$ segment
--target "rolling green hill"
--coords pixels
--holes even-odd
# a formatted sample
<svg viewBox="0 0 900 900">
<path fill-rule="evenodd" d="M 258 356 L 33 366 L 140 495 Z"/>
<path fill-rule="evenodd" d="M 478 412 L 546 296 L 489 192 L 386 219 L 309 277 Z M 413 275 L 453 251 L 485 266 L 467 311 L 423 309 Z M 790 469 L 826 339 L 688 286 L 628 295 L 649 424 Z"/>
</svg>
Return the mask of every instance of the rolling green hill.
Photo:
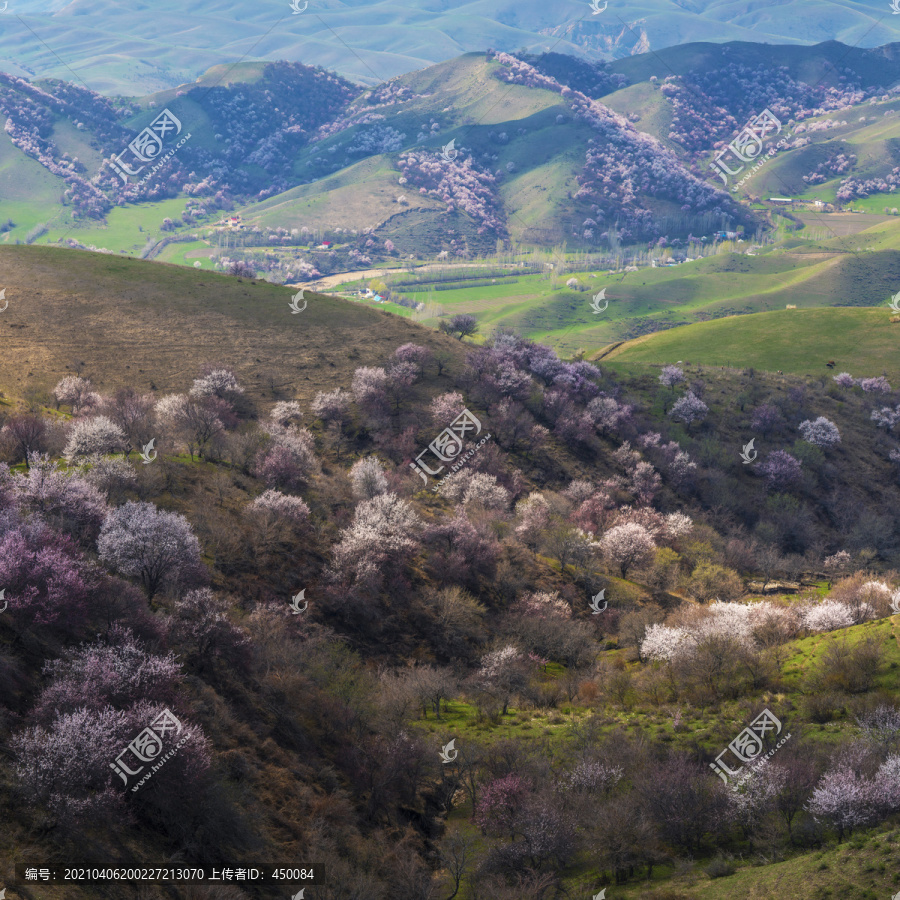
<svg viewBox="0 0 900 900">
<path fill-rule="evenodd" d="M 890 309 L 809 309 L 783 310 L 728 318 L 691 325 L 642 337 L 619 346 L 600 356 L 605 362 L 633 366 L 659 366 L 682 360 L 695 364 L 743 367 L 825 378 L 831 374 L 824 364 L 835 360 L 834 374 L 846 370 L 856 377 L 885 374 L 892 383 L 900 379 L 900 323 L 890 323 Z"/>
<path fill-rule="evenodd" d="M 394 80 L 395 89 L 408 92 L 403 100 L 382 106 L 385 123 L 404 137 L 403 146 L 437 152 L 452 138 L 479 162 L 501 174 L 498 193 L 510 238 L 524 243 L 585 245 L 582 221 L 593 214 L 585 202 L 576 203 L 592 129 L 573 119 L 561 95 L 540 88 L 498 84 L 490 75 L 496 69 L 477 53 Z M 900 99 L 877 96 L 850 109 L 822 112 L 783 130 L 797 145 L 784 150 L 739 188 L 735 198 L 791 196 L 809 204 L 816 199 L 834 203 L 841 181 L 848 177 L 879 182 L 893 167 L 900 137 Z M 241 209 L 246 221 L 261 226 L 354 227 L 362 203 L 366 227 L 382 227 L 395 243 L 405 235 L 390 186 L 391 171 L 397 171 L 396 152 L 365 160 L 363 165 L 347 159 L 346 150 L 365 130 L 371 98 L 361 97 L 352 104 L 338 131 L 301 151 L 293 167 L 296 174 L 311 173 L 316 180 L 301 190 L 295 189 Z M 772 47 L 739 43 L 724 48 L 703 43 L 666 50 L 667 71 L 709 75 L 730 64 L 775 67 L 808 84 L 831 83 L 836 54 L 847 49 L 861 89 L 889 82 L 900 70 L 891 46 L 874 51 L 851 50 L 832 42 L 814 48 Z M 630 85 L 603 95 L 603 104 L 634 121 L 636 128 L 654 136 L 697 175 L 707 178 L 714 137 L 698 152 L 685 147 L 670 135 L 676 111 L 658 84 L 649 80 L 660 66 L 634 60 L 609 67 L 632 80 Z M 677 232 L 684 211 L 660 194 L 642 197 L 658 219 Z M 889 194 L 871 190 L 850 205 L 876 212 L 896 202 Z M 840 176 L 832 176 L 827 166 L 838 154 L 855 155 L 854 164 Z M 563 84 L 567 81 L 566 65 L 551 53 L 552 70 Z M 830 237 L 827 215 L 807 213 L 821 232 Z M 428 239 L 413 251 L 427 258 L 441 248 Z M 825 166 L 824 182 L 808 184 L 803 178 Z M 750 232 L 763 221 L 757 205 L 756 223 L 749 217 L 744 221 Z M 741 117 L 744 101 L 736 97 L 732 112 Z M 571 61 L 573 77 L 584 73 Z M 428 234 L 417 222 L 415 234 Z M 441 124 L 436 134 L 427 123 Z"/>
<path fill-rule="evenodd" d="M 577 189 L 573 179 L 583 161 L 583 147 L 590 135 L 588 127 L 571 124 L 559 128 L 554 121 L 561 108 L 558 95 L 518 85 L 505 85 L 490 75 L 497 68 L 480 55 L 472 54 L 397 81 L 415 96 L 397 107 L 390 119 L 391 127 L 408 136 L 404 146 L 416 146 L 412 137 L 423 121 L 433 120 L 436 108 L 448 111 L 439 133 L 420 144 L 427 152 L 437 152 L 452 139 L 463 143 L 476 159 L 487 153 L 497 153 L 496 168 L 515 165 L 515 172 L 504 179 L 499 190 L 513 236 L 519 239 L 538 238 L 535 229 L 552 229 L 566 219 L 567 196 Z M 241 208 L 248 225 L 323 228 L 379 227 L 401 212 L 386 228 L 394 242 L 406 232 L 404 216 L 415 209 L 444 214 L 444 206 L 432 197 L 410 194 L 406 211 L 397 207 L 396 197 L 407 190 L 398 185 L 396 153 L 367 158 L 314 182 Z M 355 124 L 354 119 L 366 115 L 367 105 L 363 98 L 351 105 L 346 129 L 300 152 L 293 167 L 300 174 L 324 157 L 334 154 L 364 132 L 365 126 Z M 441 245 L 422 239 L 419 249 L 421 255 L 438 252 Z M 498 130 L 511 135 L 507 144 L 497 144 Z M 418 222 L 414 231 L 420 239 L 428 232 Z M 437 216 L 431 216 L 435 228 L 441 228 Z"/>
<path fill-rule="evenodd" d="M 17 227 L 15 234 L 8 232 L 0 237 L 5 243 L 17 236 L 23 238 L 39 223 L 47 221 L 53 214 L 61 212 L 60 199 L 66 186 L 64 181 L 53 174 L 36 160 L 25 155 L 13 144 L 2 126 L 6 125 L 6 117 L 0 114 L 0 197 L 2 201 L 2 220 L 12 219 Z"/>
<path fill-rule="evenodd" d="M 728 199 L 702 195 L 712 177 L 707 169 L 715 140 L 734 136 L 728 117 L 739 123 L 752 107 L 739 89 L 698 102 L 694 81 L 674 99 L 648 60 L 592 69 L 559 54 L 528 58 L 538 67 L 523 76 L 477 52 L 390 80 L 358 96 L 349 86 L 322 105 L 305 104 L 317 76 L 253 61 L 212 68 L 196 81 L 132 101 L 129 116 L 112 126 L 101 142 L 79 118 L 77 104 L 64 116 L 52 110 L 55 153 L 76 157 L 88 177 L 101 170 L 102 158 L 150 121 L 162 104 L 174 108 L 192 137 L 171 163 L 187 168 L 159 173 L 151 193 L 117 198 L 146 212 L 145 230 L 152 234 L 167 215 L 179 225 L 181 217 L 162 205 L 179 192 L 184 199 L 207 196 L 191 177 L 215 160 L 222 168 L 215 186 L 233 192 L 247 228 L 374 229 L 399 246 L 404 257 L 431 258 L 452 247 L 444 240 L 449 196 L 468 221 L 455 223 L 469 255 L 492 252 L 497 239 L 547 247 L 562 244 L 601 252 L 614 247 L 620 230 L 625 244 L 635 248 L 642 236 L 666 236 L 670 241 L 724 229 L 743 228 L 746 235 L 791 222 L 749 199 L 754 196 L 791 196 L 810 206 L 794 212 L 813 219 L 814 227 L 828 236 L 829 217 L 811 208 L 812 200 L 833 201 L 848 176 L 863 186 L 851 192 L 850 206 L 877 213 L 897 202 L 890 191 L 893 163 L 900 160 L 900 99 L 876 92 L 900 75 L 893 45 L 863 51 L 832 42 L 813 47 L 696 44 L 666 50 L 665 65 L 694 79 L 728 80 L 729 65 L 753 72 L 756 65 L 781 74 L 764 85 L 765 103 L 803 106 L 802 122 L 784 121 L 783 133 L 792 142 Z M 435 155 L 451 140 L 481 178 L 502 227 L 490 225 L 483 241 L 474 236 L 483 224 L 465 211 L 465 197 L 449 181 L 424 193 L 401 183 L 403 153 Z M 66 182 L 48 174 L 59 195 L 43 202 L 39 221 L 53 220 L 43 243 L 69 237 L 83 244 L 130 252 L 146 243 L 146 235 L 101 242 L 88 233 L 96 226 L 58 204 Z M 826 102 L 825 86 L 843 91 L 852 107 L 812 111 L 787 95 L 800 83 L 808 106 Z M 560 85 L 588 82 L 593 71 L 603 86 L 602 106 L 577 98 Z M 843 50 L 852 66 L 855 95 L 833 75 L 834 61 Z M 35 160 L 8 146 L 9 166 L 21 163 L 23 184 L 33 180 Z M 686 117 L 698 116 L 688 139 L 672 129 L 687 128 L 682 102 L 699 103 Z M 289 101 L 293 113 L 273 127 L 260 125 Z M 112 205 L 119 183 L 107 173 L 101 185 Z M 185 232 L 215 220 L 200 216 L 181 228 Z M 623 121 L 603 119 L 607 108 L 630 120 L 636 131 Z M 838 175 L 833 161 L 843 155 L 854 158 Z M 641 132 L 655 136 L 675 157 L 646 141 Z M 639 186 L 618 197 L 612 189 L 619 183 Z M 540 81 L 544 63 L 560 81 Z M 22 240 L 29 231 L 22 226 L 7 238 Z M 646 146 L 654 147 L 646 160 L 636 161 Z M 619 89 L 613 75 L 631 82 Z M 245 117 L 236 114 L 253 97 Z M 619 174 L 605 181 L 607 166 Z M 821 169 L 825 177 L 804 181 Z M 671 179 L 658 179 L 663 168 Z"/>
</svg>

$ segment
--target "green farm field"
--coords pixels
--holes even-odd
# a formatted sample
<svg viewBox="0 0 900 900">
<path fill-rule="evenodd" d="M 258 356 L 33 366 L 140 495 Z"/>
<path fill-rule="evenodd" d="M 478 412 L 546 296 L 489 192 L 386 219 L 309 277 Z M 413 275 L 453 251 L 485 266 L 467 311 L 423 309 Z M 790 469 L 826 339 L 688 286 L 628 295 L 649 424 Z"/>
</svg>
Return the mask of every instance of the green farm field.
<svg viewBox="0 0 900 900">
<path fill-rule="evenodd" d="M 793 239 L 749 257 L 729 241 L 717 255 L 670 267 L 644 268 L 630 272 L 581 272 L 522 274 L 512 269 L 493 284 L 437 290 L 408 291 L 405 296 L 425 303 L 431 316 L 421 321 L 436 327 L 442 316 L 468 312 L 479 320 L 482 338 L 503 326 L 570 355 L 581 347 L 591 354 L 617 347 L 607 358 L 643 362 L 670 361 L 669 346 L 687 346 L 678 356 L 721 365 L 751 365 L 789 372 L 815 372 L 821 359 L 850 359 L 857 346 L 865 346 L 874 353 L 873 365 L 893 370 L 891 358 L 898 335 L 890 327 L 888 302 L 900 280 L 900 253 L 893 249 L 898 240 L 899 221 L 880 221 L 861 234 L 817 242 Z M 755 313 L 792 314 L 793 320 L 773 319 L 772 329 L 760 332 L 744 317 Z M 809 314 L 825 308 L 839 308 L 850 317 L 831 327 L 831 319 Z M 592 312 L 591 298 L 602 289 L 610 305 L 601 313 Z M 386 282 L 401 295 L 411 277 L 400 273 Z M 365 279 L 348 279 L 340 288 L 353 290 L 367 283 Z M 786 323 L 791 330 L 802 312 L 804 333 L 783 332 Z M 457 276 L 462 283 L 471 275 L 461 268 Z M 865 332 L 856 336 L 857 323 L 865 323 Z M 575 288 L 565 286 L 570 277 L 578 282 Z M 743 335 L 744 328 L 752 328 L 749 339 Z M 848 335 L 845 322 L 853 323 Z"/>
</svg>

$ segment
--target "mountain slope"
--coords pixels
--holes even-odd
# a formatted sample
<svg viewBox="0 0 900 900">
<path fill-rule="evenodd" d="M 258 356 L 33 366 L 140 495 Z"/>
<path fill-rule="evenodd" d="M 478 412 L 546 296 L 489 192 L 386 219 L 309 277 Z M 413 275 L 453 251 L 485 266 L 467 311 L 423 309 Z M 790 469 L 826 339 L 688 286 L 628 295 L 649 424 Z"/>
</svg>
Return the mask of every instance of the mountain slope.
<svg viewBox="0 0 900 900">
<path fill-rule="evenodd" d="M 379 263 L 389 241 L 403 258 L 488 254 L 509 242 L 607 252 L 661 238 L 676 248 L 694 235 L 743 230 L 747 237 L 783 220 L 770 218 L 753 197 L 785 196 L 840 204 L 862 200 L 870 213 L 896 202 L 890 196 L 900 185 L 900 99 L 888 81 L 900 73 L 896 44 L 862 52 L 832 42 L 813 48 L 699 45 L 672 49 L 668 63 L 693 66 L 688 73 L 661 81 L 634 65 L 629 75 L 555 54 L 522 60 L 504 53 L 470 54 L 361 92 L 332 74 L 299 65 L 249 63 L 208 73 L 195 84 L 120 106 L 70 83 L 36 85 L 6 76 L 0 86 L 0 101 L 10 113 L 10 136 L 21 153 L 24 183 L 33 178 L 35 156 L 54 175 L 65 205 L 49 201 L 39 221 L 50 222 L 45 242 L 64 240 L 131 252 L 163 225 L 174 237 L 218 238 L 210 227 L 236 204 L 247 226 L 237 245 L 248 250 L 286 243 L 310 252 L 301 229 L 342 245 L 339 255 L 305 257 L 305 264 L 327 274 Z M 762 108 L 770 108 L 782 122 L 783 148 L 745 182 L 722 183 L 709 171 L 713 154 Z M 120 181 L 108 161 L 166 105 L 181 120 L 185 143 L 143 184 Z M 124 203 L 146 208 L 145 231 L 108 239 L 101 231 Z M 5 240 L 25 240 L 37 216 L 31 212 Z M 843 51 L 859 71 L 835 68 Z M 441 149 L 452 141 L 457 157 L 443 160 Z M 815 227 L 828 231 L 828 218 L 820 216 Z M 183 208 L 161 205 L 182 196 Z M 270 265 L 272 278 L 289 267 Z M 274 243 L 264 235 L 282 230 Z"/>
<path fill-rule="evenodd" d="M 94 253 L 32 246 L 0 247 L 0 270 L 9 306 L 0 322 L 4 351 L 0 356 L 0 384 L 19 396 L 29 388 L 46 391 L 78 365 L 105 391 L 128 385 L 165 393 L 178 389 L 184 378 L 202 365 L 227 358 L 253 393 L 266 396 L 273 377 L 309 401 L 316 391 L 332 389 L 336 379 L 349 382 L 355 367 L 372 363 L 405 340 L 425 340 L 456 358 L 463 352 L 458 342 L 435 332 L 425 332 L 402 319 L 338 298 L 308 292 L 308 308 L 294 315 L 289 306 L 292 291 L 262 282 L 254 283 L 214 273 Z"/>
<path fill-rule="evenodd" d="M 47 858 L 77 851 L 84 866 L 224 866 L 246 856 L 323 869 L 317 889 L 330 898 L 450 896 L 460 884 L 495 900 L 547 900 L 550 888 L 581 898 L 615 881 L 615 894 L 635 900 L 769 896 L 787 883 L 798 897 L 886 892 L 893 879 L 895 806 L 883 808 L 846 843 L 830 849 L 834 822 L 807 812 L 811 790 L 871 715 L 892 740 L 900 733 L 900 712 L 874 709 L 895 695 L 900 653 L 888 607 L 899 562 L 896 439 L 868 415 L 887 395 L 758 372 L 685 368 L 683 384 L 663 387 L 652 370 L 619 377 L 613 365 L 568 362 L 510 333 L 479 348 L 332 297 L 310 294 L 302 314 L 289 313 L 286 289 L 188 269 L 44 247 L 0 248 L 9 306 L 0 317 L 6 359 L 0 357 L 1 462 L 0 573 L 8 605 L 0 619 L 0 664 L 8 687 L 0 695 L 0 819 L 10 852 Z M 772 799 L 749 823 L 708 765 L 764 707 L 794 736 L 772 763 L 793 762 L 794 831 Z M 154 773 L 153 789 L 124 792 L 109 766 L 163 706 L 188 728 L 176 757 Z M 463 405 L 476 414 L 483 445 L 438 445 L 465 465 L 434 494 L 408 466 Z M 715 637 L 681 659 L 646 659 L 643 643 L 656 625 Z M 302 886 L 281 883 L 253 889 L 171 887 L 171 897 L 277 900 Z M 803 582 L 803 593 L 751 608 L 740 602 L 758 574 Z M 523 800 L 513 834 L 483 800 L 508 776 Z M 832 419 L 843 440 L 823 450 L 798 439 L 800 423 L 817 416 Z M 45 387 L 77 370 L 106 396 L 69 394 L 55 410 Z M 690 389 L 709 406 L 703 420 L 681 425 L 669 414 Z M 778 452 L 794 454 L 799 473 L 775 488 L 763 464 Z M 768 414 L 758 467 L 740 461 L 759 409 Z M 156 542 L 170 577 L 158 583 L 134 560 Z M 157 441 L 153 460 L 120 457 L 118 426 L 135 446 Z M 857 573 L 830 586 L 819 572 L 825 558 Z M 73 900 L 109 893 L 107 883 L 67 886 Z M 25 470 L 21 434 L 48 454 Z M 536 860 L 542 882 L 523 887 L 521 868 Z M 82 438 L 100 434 L 101 450 L 84 460 Z M 749 839 L 784 862 L 747 857 Z M 595 615 L 587 601 L 600 590 L 609 606 Z M 334 404 L 309 402 L 317 387 L 331 391 Z M 621 535 L 643 536 L 639 557 Z M 190 392 L 156 404 L 162 391 Z M 866 776 L 884 760 L 873 750 Z M 70 764 L 56 780 L 53 759 Z"/>
</svg>

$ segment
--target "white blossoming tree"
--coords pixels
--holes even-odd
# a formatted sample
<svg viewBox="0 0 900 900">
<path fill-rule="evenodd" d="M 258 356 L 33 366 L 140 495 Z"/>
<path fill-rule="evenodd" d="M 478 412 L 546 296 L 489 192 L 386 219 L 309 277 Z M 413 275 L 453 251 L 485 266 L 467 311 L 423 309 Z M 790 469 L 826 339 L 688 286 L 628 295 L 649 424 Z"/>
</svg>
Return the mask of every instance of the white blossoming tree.
<svg viewBox="0 0 900 900">
<path fill-rule="evenodd" d="M 464 469 L 443 479 L 440 483 L 438 493 L 452 502 L 461 503 L 466 506 L 473 504 L 489 509 L 504 510 L 508 507 L 511 497 L 510 492 L 498 484 L 495 476 L 479 472 L 471 472 Z"/>
<path fill-rule="evenodd" d="M 826 599 L 820 603 L 812 605 L 805 609 L 802 618 L 804 627 L 811 632 L 829 631 L 850 626 L 854 624 L 853 616 L 849 608 L 840 602 Z"/>
<path fill-rule="evenodd" d="M 224 400 L 232 400 L 239 395 L 244 393 L 243 387 L 239 384 L 235 375 L 229 368 L 212 368 L 204 374 L 195 379 L 189 392 L 191 396 L 200 398 L 214 396 Z"/>
<path fill-rule="evenodd" d="M 353 494 L 357 499 L 370 500 L 376 496 L 385 493 L 388 488 L 382 463 L 376 457 L 368 456 L 357 461 L 350 470 L 350 475 L 353 486 Z"/>
<path fill-rule="evenodd" d="M 821 416 L 813 420 L 806 420 L 800 423 L 799 427 L 803 440 L 822 448 L 828 448 L 840 442 L 841 438 L 840 433 L 836 425 L 827 418 Z"/>
<path fill-rule="evenodd" d="M 680 398 L 673 406 L 668 415 L 683 424 L 690 425 L 705 418 L 708 412 L 708 408 L 706 404 L 692 392 L 689 391 L 686 395 Z"/>
<path fill-rule="evenodd" d="M 100 415 L 74 421 L 70 429 L 66 446 L 63 455 L 70 463 L 77 457 L 118 452 L 124 451 L 127 438 L 121 428 L 105 416 Z"/>
<path fill-rule="evenodd" d="M 623 578 L 636 566 L 646 561 L 657 547 L 648 529 L 638 523 L 628 523 L 614 527 L 604 534 L 599 542 L 604 556 L 612 563 L 618 567 Z"/>
<path fill-rule="evenodd" d="M 509 704 L 515 694 L 525 686 L 529 675 L 534 666 L 522 652 L 511 644 L 482 656 L 480 669 L 476 676 L 479 687 L 494 698 L 501 707 L 501 715 L 507 714 Z"/>
<path fill-rule="evenodd" d="M 203 570 L 199 543 L 187 519 L 182 514 L 160 510 L 150 503 L 129 502 L 111 511 L 104 523 L 97 543 L 100 560 L 121 574 L 141 580 L 150 600 L 163 586 L 176 584 L 184 579 L 198 577 Z"/>
<path fill-rule="evenodd" d="M 331 578 L 371 594 L 378 589 L 385 574 L 390 570 L 399 571 L 418 546 L 417 536 L 422 530 L 422 523 L 409 503 L 392 493 L 384 493 L 357 505 L 352 524 L 343 530 L 338 544 L 334 547 L 331 570 Z"/>
<path fill-rule="evenodd" d="M 57 409 L 63 403 L 71 406 L 73 414 L 77 415 L 82 409 L 93 393 L 92 385 L 89 379 L 76 376 L 66 376 L 56 386 L 53 392 Z"/>
</svg>

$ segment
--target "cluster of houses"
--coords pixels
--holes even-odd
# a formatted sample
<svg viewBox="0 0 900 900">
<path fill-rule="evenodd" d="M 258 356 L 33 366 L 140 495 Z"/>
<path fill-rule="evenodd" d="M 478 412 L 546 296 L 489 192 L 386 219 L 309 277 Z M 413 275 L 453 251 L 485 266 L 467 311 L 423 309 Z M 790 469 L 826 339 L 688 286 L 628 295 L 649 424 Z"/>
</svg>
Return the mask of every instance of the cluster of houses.
<svg viewBox="0 0 900 900">
<path fill-rule="evenodd" d="M 777 206 L 781 206 L 793 208 L 798 205 L 802 208 L 809 208 L 822 211 L 830 212 L 834 211 L 833 205 L 818 199 L 815 199 L 810 201 L 791 198 L 777 197 L 767 198 L 767 201 Z"/>
</svg>

